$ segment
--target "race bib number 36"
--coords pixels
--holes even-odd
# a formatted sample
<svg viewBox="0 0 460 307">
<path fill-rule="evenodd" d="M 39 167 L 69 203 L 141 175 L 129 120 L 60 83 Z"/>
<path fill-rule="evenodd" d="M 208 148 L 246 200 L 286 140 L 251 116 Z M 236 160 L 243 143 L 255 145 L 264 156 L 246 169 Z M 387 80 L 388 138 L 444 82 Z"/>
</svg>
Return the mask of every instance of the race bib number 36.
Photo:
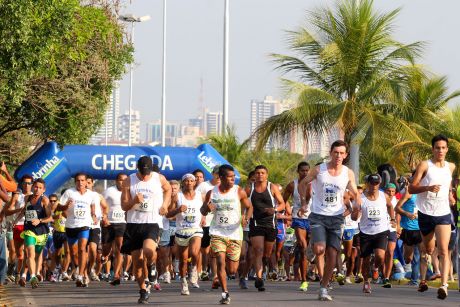
<svg viewBox="0 0 460 307">
<path fill-rule="evenodd" d="M 141 202 L 143 203 L 139 203 L 138 206 L 137 211 L 145 212 L 149 212 L 153 210 L 153 205 L 149 202 Z"/>
</svg>

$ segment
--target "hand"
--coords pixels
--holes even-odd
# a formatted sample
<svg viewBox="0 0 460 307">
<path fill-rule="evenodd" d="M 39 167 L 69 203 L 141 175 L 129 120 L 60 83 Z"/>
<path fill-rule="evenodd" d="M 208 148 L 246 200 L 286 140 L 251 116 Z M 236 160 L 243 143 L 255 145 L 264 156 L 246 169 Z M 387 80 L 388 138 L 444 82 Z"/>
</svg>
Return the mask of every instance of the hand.
<svg viewBox="0 0 460 307">
<path fill-rule="evenodd" d="M 307 205 L 303 205 L 297 213 L 297 214 L 298 217 L 302 217 L 306 214 L 307 210 L 308 210 Z"/>
<path fill-rule="evenodd" d="M 440 190 L 441 185 L 431 185 L 433 186 L 428 186 L 428 191 L 432 192 L 433 193 L 438 193 Z"/>
<path fill-rule="evenodd" d="M 185 205 L 181 205 L 179 208 L 179 212 L 185 212 L 187 210 L 187 206 Z"/>
<path fill-rule="evenodd" d="M 93 224 L 93 225 L 97 225 L 98 224 L 98 220 L 96 216 L 94 215 L 92 216 Z"/>
<path fill-rule="evenodd" d="M 203 216 L 202 215 L 200 223 L 200 227 L 204 227 L 206 224 L 206 218 L 207 217 Z"/>
<path fill-rule="evenodd" d="M 33 219 L 31 222 L 33 226 L 36 226 L 40 224 L 40 220 L 38 219 Z"/>
<path fill-rule="evenodd" d="M 2 166 L 1 164 L 0 170 L 5 173 L 7 172 L 7 168 L 4 162 L 2 160 Z"/>
<path fill-rule="evenodd" d="M 167 207 L 163 206 L 159 209 L 159 213 L 161 216 L 165 216 L 166 215 L 168 211 Z"/>
<path fill-rule="evenodd" d="M 410 220 L 413 220 L 417 218 L 417 215 L 416 214 L 407 212 L 406 215 Z"/>
<path fill-rule="evenodd" d="M 137 193 L 135 197 L 135 202 L 138 203 L 143 203 L 144 201 L 144 197 L 142 193 Z"/>
<path fill-rule="evenodd" d="M 248 222 L 249 221 L 245 218 L 241 220 L 243 221 L 241 223 L 243 228 L 247 226 Z"/>
<path fill-rule="evenodd" d="M 215 212 L 217 207 L 216 206 L 216 205 L 210 202 L 207 204 L 207 205 L 210 212 Z"/>
<path fill-rule="evenodd" d="M 110 223 L 107 216 L 105 215 L 103 215 L 102 220 L 102 226 L 105 227 L 109 226 L 110 224 Z"/>
<path fill-rule="evenodd" d="M 274 215 L 276 212 L 275 208 L 266 208 L 265 207 L 264 212 L 269 215 Z"/>
<path fill-rule="evenodd" d="M 66 206 L 70 206 L 69 207 L 73 205 L 74 204 L 74 200 L 71 198 L 70 197 L 66 203 Z"/>
<path fill-rule="evenodd" d="M 396 222 L 394 221 L 390 221 L 390 224 L 392 228 L 396 228 Z"/>
</svg>

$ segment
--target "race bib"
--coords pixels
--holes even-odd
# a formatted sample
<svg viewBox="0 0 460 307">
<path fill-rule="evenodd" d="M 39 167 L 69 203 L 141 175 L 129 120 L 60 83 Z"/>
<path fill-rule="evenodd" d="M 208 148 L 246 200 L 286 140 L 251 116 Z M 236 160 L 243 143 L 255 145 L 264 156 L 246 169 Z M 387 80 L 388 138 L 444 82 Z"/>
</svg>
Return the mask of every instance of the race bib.
<svg viewBox="0 0 460 307">
<path fill-rule="evenodd" d="M 238 224 L 239 220 L 238 216 L 235 214 L 233 214 L 233 211 L 217 211 L 216 214 L 215 218 L 217 222 L 217 224 L 224 227 L 233 225 Z"/>
<path fill-rule="evenodd" d="M 122 210 L 114 210 L 112 213 L 112 220 L 117 221 L 124 221 L 125 217 L 125 212 Z"/>
<path fill-rule="evenodd" d="M 184 215 L 184 220 L 185 224 L 189 225 L 194 224 L 196 220 L 196 216 L 194 215 L 186 215 L 185 217 Z"/>
<path fill-rule="evenodd" d="M 150 212 L 153 211 L 153 204 L 149 202 L 142 202 L 140 203 L 139 203 L 137 208 L 136 211 L 146 212 Z"/>
<path fill-rule="evenodd" d="M 38 219 L 37 211 L 35 210 L 26 210 L 25 213 L 25 220 L 27 221 L 31 221 L 35 219 Z"/>
<path fill-rule="evenodd" d="M 378 221 L 376 220 L 381 220 L 384 216 L 384 212 L 382 212 L 380 208 L 376 207 L 368 207 L 368 219 L 371 220 Z"/>
<path fill-rule="evenodd" d="M 334 188 L 330 187 L 326 187 L 325 186 L 323 196 L 324 194 L 323 204 L 326 206 L 332 206 L 336 204 L 338 200 L 338 194 L 336 190 Z"/>
<path fill-rule="evenodd" d="M 84 219 L 86 216 L 86 210 L 85 208 L 81 208 L 75 207 L 74 210 L 74 217 L 77 219 Z"/>
</svg>

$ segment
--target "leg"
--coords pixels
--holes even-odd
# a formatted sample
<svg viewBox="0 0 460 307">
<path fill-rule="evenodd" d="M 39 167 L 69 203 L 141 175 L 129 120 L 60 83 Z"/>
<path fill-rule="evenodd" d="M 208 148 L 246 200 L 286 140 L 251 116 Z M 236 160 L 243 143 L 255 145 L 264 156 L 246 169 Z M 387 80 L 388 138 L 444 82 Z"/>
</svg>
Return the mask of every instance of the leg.
<svg viewBox="0 0 460 307">
<path fill-rule="evenodd" d="M 88 276 L 87 273 L 86 269 L 88 256 L 86 251 L 87 245 L 87 241 L 89 241 L 85 238 L 80 238 L 78 241 L 78 263 L 79 269 L 78 274 L 83 276 L 86 277 Z"/>
<path fill-rule="evenodd" d="M 121 277 L 121 270 L 123 262 L 123 256 L 121 253 L 121 247 L 123 242 L 123 238 L 121 235 L 120 237 L 116 237 L 113 243 L 113 248 L 114 270 L 114 279 L 120 279 Z"/>
<path fill-rule="evenodd" d="M 336 265 L 336 259 L 338 252 L 334 247 L 327 247 L 326 250 L 326 261 L 324 270 L 324 274 L 322 277 L 321 283 L 321 287 L 326 288 L 330 281 L 332 277 L 333 271 Z"/>
<path fill-rule="evenodd" d="M 432 232 L 424 236 L 422 233 L 423 250 L 421 254 L 421 260 L 420 267 L 421 279 L 422 281 L 426 280 L 427 266 L 427 259 L 428 255 L 432 255 L 435 247 L 434 232 Z"/>
<path fill-rule="evenodd" d="M 394 251 L 396 246 L 396 242 L 394 242 L 388 241 L 387 248 L 384 257 L 385 257 L 384 262 L 384 278 L 389 280 L 393 266 L 393 259 Z"/>
<path fill-rule="evenodd" d="M 305 229 L 298 227 L 295 229 L 295 233 L 297 241 L 300 247 L 300 258 L 299 262 L 300 274 L 301 281 L 303 282 L 307 281 L 307 273 L 308 267 L 306 255 L 306 250 L 308 246 L 308 235 L 306 229 Z"/>
<path fill-rule="evenodd" d="M 145 278 L 144 273 L 144 266 L 143 249 L 139 249 L 131 252 L 132 266 L 133 276 L 134 274 L 137 283 L 139 287 L 139 289 L 143 290 L 147 289 L 144 281 Z"/>
<path fill-rule="evenodd" d="M 450 268 L 450 259 L 448 256 L 448 245 L 450 240 L 451 232 L 451 225 L 437 225 L 435 229 L 436 238 L 438 255 L 440 259 L 441 273 L 441 285 L 447 284 L 448 279 L 448 275 Z"/>
<path fill-rule="evenodd" d="M 254 236 L 256 237 L 251 237 L 251 243 L 254 254 L 254 264 L 256 272 L 257 277 L 261 279 L 262 278 L 263 268 L 264 245 L 264 237 L 262 236 Z"/>
<path fill-rule="evenodd" d="M 187 270 L 187 262 L 188 258 L 189 250 L 188 246 L 179 246 L 178 250 L 179 256 L 179 273 L 181 278 L 186 278 Z"/>
</svg>

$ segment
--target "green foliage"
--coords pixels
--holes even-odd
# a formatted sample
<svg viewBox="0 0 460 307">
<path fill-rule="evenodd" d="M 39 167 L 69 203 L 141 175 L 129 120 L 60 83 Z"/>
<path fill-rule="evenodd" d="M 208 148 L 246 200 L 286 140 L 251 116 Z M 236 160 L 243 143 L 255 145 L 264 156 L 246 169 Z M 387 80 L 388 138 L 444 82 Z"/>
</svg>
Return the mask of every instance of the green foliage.
<svg viewBox="0 0 460 307">
<path fill-rule="evenodd" d="M 132 47 L 123 42 L 123 32 L 112 11 L 105 7 L 95 4 L 82 6 L 78 0 L 0 0 L 0 87 L 0 109 L 3 115 L 0 121 L 0 136 L 4 137 L 12 132 L 25 129 L 39 140 L 55 140 L 61 145 L 72 143 L 86 143 L 89 138 L 102 124 L 114 81 L 120 79 L 127 63 L 132 62 Z"/>
</svg>

